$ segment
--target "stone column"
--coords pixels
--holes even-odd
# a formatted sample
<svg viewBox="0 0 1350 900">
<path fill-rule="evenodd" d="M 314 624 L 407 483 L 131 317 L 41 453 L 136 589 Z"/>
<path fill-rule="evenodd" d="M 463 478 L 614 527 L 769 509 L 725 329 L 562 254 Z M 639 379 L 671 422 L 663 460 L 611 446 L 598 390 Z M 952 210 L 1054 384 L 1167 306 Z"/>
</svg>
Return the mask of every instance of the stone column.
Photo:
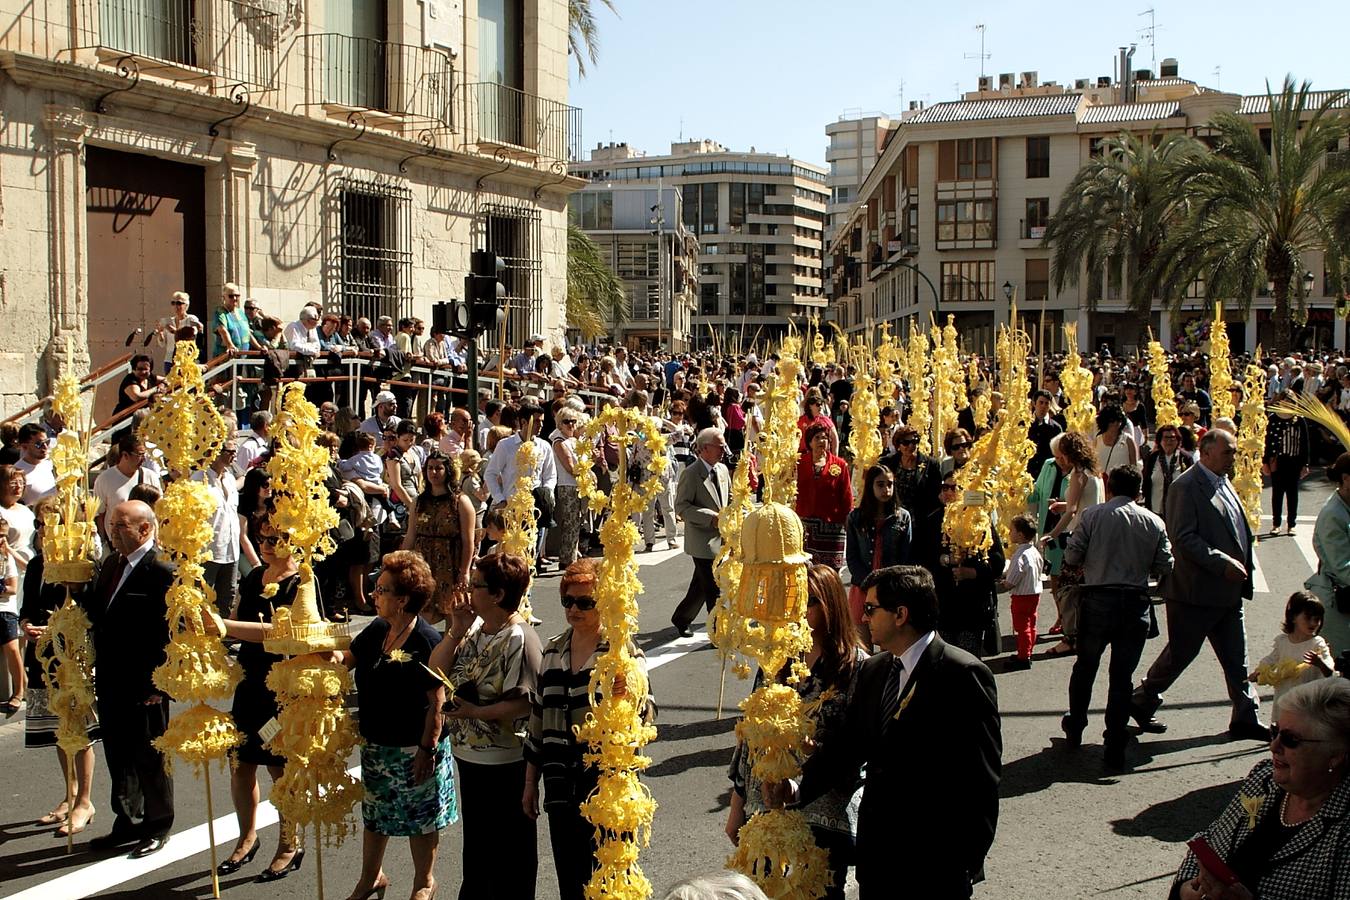
<svg viewBox="0 0 1350 900">
<path fill-rule="evenodd" d="M 235 141 L 228 147 L 221 165 L 224 190 L 221 269 L 219 281 L 208 288 L 213 294 L 207 307 L 213 305 L 221 287 L 225 282 L 237 282 L 247 294 L 251 293 L 251 236 L 250 199 L 251 183 L 258 159 L 255 144 Z"/>
<path fill-rule="evenodd" d="M 49 137 L 48 160 L 49 302 L 52 320 L 52 337 L 44 353 L 45 384 L 39 387 L 40 394 L 49 393 L 52 382 L 59 376 L 73 370 L 78 376 L 88 373 L 90 366 L 87 334 L 86 205 L 85 141 L 91 126 L 90 115 L 79 108 L 48 105 L 44 111 L 44 121 Z"/>
</svg>

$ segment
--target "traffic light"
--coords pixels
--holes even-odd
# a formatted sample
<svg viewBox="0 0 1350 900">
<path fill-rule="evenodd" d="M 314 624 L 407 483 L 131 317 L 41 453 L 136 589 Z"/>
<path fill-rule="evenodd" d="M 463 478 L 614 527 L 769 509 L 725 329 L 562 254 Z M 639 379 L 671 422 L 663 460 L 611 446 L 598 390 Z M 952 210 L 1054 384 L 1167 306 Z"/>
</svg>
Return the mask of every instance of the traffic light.
<svg viewBox="0 0 1350 900">
<path fill-rule="evenodd" d="M 466 301 L 459 299 L 452 299 L 447 301 L 439 301 L 432 304 L 432 322 L 433 328 L 438 328 L 445 333 L 456 337 L 473 338 L 472 330 L 471 307 Z"/>
<path fill-rule="evenodd" d="M 465 300 L 469 307 L 471 327 L 475 335 L 499 327 L 504 318 L 504 300 L 507 292 L 501 278 L 505 270 L 504 262 L 490 251 L 478 250 L 471 253 L 470 273 L 465 280 Z"/>
</svg>

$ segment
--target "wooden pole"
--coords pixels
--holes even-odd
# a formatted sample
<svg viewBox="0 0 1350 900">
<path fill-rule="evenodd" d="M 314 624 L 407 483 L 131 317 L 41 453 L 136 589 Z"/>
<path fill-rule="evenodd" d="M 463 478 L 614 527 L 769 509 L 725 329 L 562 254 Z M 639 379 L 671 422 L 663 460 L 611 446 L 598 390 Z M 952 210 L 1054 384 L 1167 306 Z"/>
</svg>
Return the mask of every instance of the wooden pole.
<svg viewBox="0 0 1350 900">
<path fill-rule="evenodd" d="M 505 377 L 507 342 L 507 330 L 509 323 L 511 305 L 507 303 L 505 309 L 505 313 L 500 331 L 498 370 L 498 399 L 504 401 L 506 396 L 505 389 Z"/>
<path fill-rule="evenodd" d="M 716 716 L 716 720 L 720 721 L 722 717 L 726 678 L 727 658 L 725 654 L 722 656 L 719 695 Z"/>
<path fill-rule="evenodd" d="M 208 764 L 203 760 L 202 771 L 206 794 L 208 838 L 210 850 L 210 874 L 213 898 L 220 899 L 219 881 L 217 871 L 217 862 L 216 843 L 214 833 L 214 817 L 210 773 Z"/>
<path fill-rule="evenodd" d="M 316 853 L 317 887 L 318 900 L 324 900 L 323 872 L 322 838 L 319 826 L 315 827 L 315 838 L 314 845 Z"/>
<path fill-rule="evenodd" d="M 68 808 L 66 826 L 67 836 L 66 847 L 66 855 L 73 854 L 73 843 L 72 816 L 76 800 L 76 781 L 74 755 L 68 753 L 67 758 L 66 787 L 67 803 Z"/>
</svg>

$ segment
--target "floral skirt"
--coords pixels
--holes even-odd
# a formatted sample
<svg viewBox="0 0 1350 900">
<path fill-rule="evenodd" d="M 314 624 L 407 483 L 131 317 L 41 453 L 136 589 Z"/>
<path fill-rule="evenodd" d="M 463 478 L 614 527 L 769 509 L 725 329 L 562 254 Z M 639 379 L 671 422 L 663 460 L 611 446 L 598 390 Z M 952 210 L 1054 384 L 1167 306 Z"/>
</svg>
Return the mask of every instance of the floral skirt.
<svg viewBox="0 0 1350 900">
<path fill-rule="evenodd" d="M 459 819 L 458 803 L 455 788 L 449 739 L 442 739 L 436 746 L 432 776 L 420 784 L 414 783 L 413 770 L 417 748 L 364 744 L 361 750 L 362 777 L 365 793 L 362 803 L 363 818 L 366 829 L 385 836 L 411 836 L 434 833 Z"/>
<path fill-rule="evenodd" d="M 29 687 L 26 692 L 25 741 L 25 748 L 40 748 L 56 746 L 59 721 L 57 715 L 48 707 L 48 691 L 44 688 Z M 100 740 L 101 734 L 96 713 L 85 724 L 90 743 Z"/>
<path fill-rule="evenodd" d="M 811 557 L 814 564 L 826 565 L 840 571 L 845 566 L 845 530 L 843 525 L 831 523 L 815 517 L 802 517 L 805 550 Z"/>
</svg>

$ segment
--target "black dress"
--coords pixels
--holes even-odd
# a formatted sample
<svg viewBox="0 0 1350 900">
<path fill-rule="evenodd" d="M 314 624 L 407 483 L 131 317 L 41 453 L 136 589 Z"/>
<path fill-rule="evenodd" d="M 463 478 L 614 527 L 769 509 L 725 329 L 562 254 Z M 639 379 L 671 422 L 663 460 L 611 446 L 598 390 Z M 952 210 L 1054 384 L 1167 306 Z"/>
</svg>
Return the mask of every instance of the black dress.
<svg viewBox="0 0 1350 900">
<path fill-rule="evenodd" d="M 279 712 L 274 693 L 266 686 L 266 679 L 273 664 L 285 658 L 268 652 L 260 642 L 242 641 L 237 658 L 245 674 L 235 693 L 231 714 L 245 741 L 237 749 L 238 762 L 267 766 L 285 766 L 284 758 L 271 753 L 264 746 L 258 731 Z M 288 606 L 294 601 L 299 583 L 298 573 L 279 582 L 276 596 L 269 599 L 262 596 L 264 567 L 260 566 L 249 572 L 240 585 L 237 620 L 251 622 L 270 622 L 274 607 Z"/>
</svg>

